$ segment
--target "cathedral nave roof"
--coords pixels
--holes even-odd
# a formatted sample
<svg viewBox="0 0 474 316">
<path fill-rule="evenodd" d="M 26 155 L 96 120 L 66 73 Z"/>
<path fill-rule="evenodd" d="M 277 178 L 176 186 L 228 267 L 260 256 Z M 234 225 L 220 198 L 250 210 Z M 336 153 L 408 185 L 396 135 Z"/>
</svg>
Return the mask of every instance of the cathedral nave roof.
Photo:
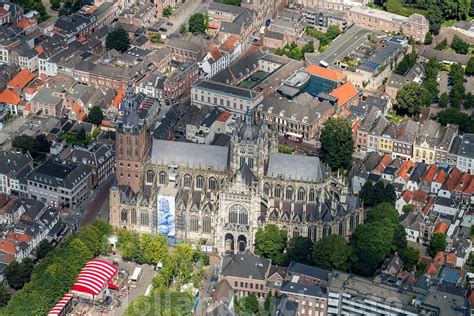
<svg viewBox="0 0 474 316">
<path fill-rule="evenodd" d="M 293 155 L 278 153 L 271 153 L 269 159 L 266 175 L 273 178 L 283 177 L 285 179 L 298 180 L 316 182 L 322 182 L 325 177 L 324 166 L 318 157 L 306 156 Z"/>
</svg>

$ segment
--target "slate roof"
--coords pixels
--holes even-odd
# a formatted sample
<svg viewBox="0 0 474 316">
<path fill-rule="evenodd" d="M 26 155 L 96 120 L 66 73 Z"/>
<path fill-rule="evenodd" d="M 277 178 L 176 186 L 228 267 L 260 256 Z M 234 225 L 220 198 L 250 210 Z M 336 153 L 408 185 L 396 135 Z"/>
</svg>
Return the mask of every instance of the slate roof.
<svg viewBox="0 0 474 316">
<path fill-rule="evenodd" d="M 269 158 L 266 176 L 274 178 L 280 177 L 280 176 L 286 179 L 301 180 L 305 181 L 320 182 L 325 179 L 325 169 L 322 163 L 318 157 L 306 156 L 293 155 L 278 153 L 271 153 Z"/>
<path fill-rule="evenodd" d="M 301 296 L 324 297 L 327 291 L 326 288 L 323 288 L 319 286 L 310 285 L 306 284 L 290 282 L 285 280 L 282 284 L 280 291 L 283 293 L 289 293 Z"/>
<path fill-rule="evenodd" d="M 298 275 L 302 275 L 321 280 L 326 281 L 330 280 L 329 279 L 330 271 L 311 266 L 296 262 L 292 261 L 288 267 L 287 274 L 287 275 L 291 275 L 295 274 Z"/>
<path fill-rule="evenodd" d="M 249 252 L 245 252 L 247 253 L 226 255 L 222 260 L 222 264 L 221 275 L 235 277 L 252 279 L 261 280 L 265 280 L 267 276 L 271 262 L 269 259 L 261 258 Z"/>
<path fill-rule="evenodd" d="M 189 143 L 176 142 L 158 139 L 154 139 L 153 142 L 151 158 L 152 162 L 158 164 L 175 164 L 178 166 L 206 169 L 209 167 L 214 170 L 219 171 L 226 171 L 228 167 L 228 148 L 220 146 L 208 145 Z"/>
</svg>

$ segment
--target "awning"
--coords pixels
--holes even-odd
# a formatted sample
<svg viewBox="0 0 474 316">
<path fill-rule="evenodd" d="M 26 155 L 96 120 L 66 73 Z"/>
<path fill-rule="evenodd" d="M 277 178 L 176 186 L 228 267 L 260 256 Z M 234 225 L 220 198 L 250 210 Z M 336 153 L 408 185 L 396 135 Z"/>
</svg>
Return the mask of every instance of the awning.
<svg viewBox="0 0 474 316">
<path fill-rule="evenodd" d="M 72 293 L 66 293 L 61 300 L 57 302 L 57 303 L 51 310 L 48 314 L 48 316 L 54 316 L 58 315 L 62 312 L 64 308 L 69 302 L 72 299 L 73 295 Z"/>
</svg>

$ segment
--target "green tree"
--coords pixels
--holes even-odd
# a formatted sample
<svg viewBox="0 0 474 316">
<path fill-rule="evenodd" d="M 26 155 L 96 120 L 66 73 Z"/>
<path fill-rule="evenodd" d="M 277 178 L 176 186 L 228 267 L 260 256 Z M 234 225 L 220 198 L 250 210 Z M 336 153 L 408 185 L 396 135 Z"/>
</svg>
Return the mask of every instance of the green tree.
<svg viewBox="0 0 474 316">
<path fill-rule="evenodd" d="M 465 72 L 466 75 L 474 75 L 474 57 L 470 57 L 470 58 L 466 67 Z"/>
<path fill-rule="evenodd" d="M 424 42 L 425 45 L 431 45 L 433 41 L 433 37 L 431 33 L 428 32 L 425 37 Z"/>
<path fill-rule="evenodd" d="M 418 249 L 412 247 L 408 247 L 405 252 L 402 259 L 404 263 L 404 269 L 410 271 L 412 271 L 415 267 L 419 260 L 420 255 Z"/>
<path fill-rule="evenodd" d="M 188 28 L 190 32 L 195 33 L 193 32 L 205 33 L 208 27 L 208 23 L 209 19 L 207 15 L 203 13 L 195 13 L 189 17 Z"/>
<path fill-rule="evenodd" d="M 401 75 L 405 75 L 415 64 L 417 59 L 417 55 L 416 52 L 412 52 L 405 55 L 401 62 L 398 64 L 394 72 L 397 74 Z"/>
<path fill-rule="evenodd" d="M 258 312 L 259 306 L 258 300 L 255 294 L 251 293 L 250 294 L 241 300 L 241 305 L 243 302 L 243 307 L 245 311 L 251 314 L 255 314 Z"/>
<path fill-rule="evenodd" d="M 97 104 L 90 109 L 86 119 L 85 120 L 85 121 L 99 126 L 104 118 L 103 112 Z"/>
<path fill-rule="evenodd" d="M 295 237 L 290 240 L 288 245 L 287 254 L 288 261 L 293 261 L 309 265 L 313 264 L 312 263 L 312 250 L 313 244 L 310 238 L 306 237 L 298 236 L 300 237 Z"/>
<path fill-rule="evenodd" d="M 21 150 L 23 153 L 30 152 L 31 154 L 35 153 L 39 150 L 37 141 L 32 137 L 24 134 L 17 136 L 13 139 L 12 144 L 12 146 L 16 148 Z"/>
<path fill-rule="evenodd" d="M 377 206 L 373 208 L 368 210 L 366 216 L 366 223 L 373 223 L 377 222 L 388 221 L 390 225 L 397 225 L 399 222 L 399 216 L 398 212 L 392 204 L 388 203 L 382 203 L 377 205 Z"/>
<path fill-rule="evenodd" d="M 428 255 L 432 257 L 434 257 L 438 251 L 444 251 L 446 248 L 447 244 L 446 237 L 444 234 L 440 233 L 436 233 L 431 236 L 429 244 L 427 250 Z"/>
<path fill-rule="evenodd" d="M 86 140 L 86 133 L 84 128 L 82 127 L 81 126 L 77 132 L 76 137 L 77 140 L 82 142 L 82 141 Z"/>
<path fill-rule="evenodd" d="M 284 253 L 287 241 L 287 234 L 285 230 L 279 229 L 277 225 L 273 224 L 268 224 L 262 229 L 258 229 L 255 236 L 255 254 L 272 260 L 272 263 L 280 265 L 284 264 L 286 260 Z"/>
<path fill-rule="evenodd" d="M 187 30 L 186 24 L 185 26 L 184 24 L 180 26 L 180 28 L 179 33 L 182 34 L 187 33 L 188 29 Z"/>
<path fill-rule="evenodd" d="M 118 28 L 108 33 L 106 39 L 106 48 L 109 50 L 114 49 L 122 53 L 126 51 L 127 51 L 130 46 L 130 39 L 128 33 L 122 28 Z"/>
<path fill-rule="evenodd" d="M 50 6 L 52 10 L 57 10 L 55 11 L 59 10 L 59 9 L 61 5 L 61 1 L 59 0 L 50 0 L 49 3 L 50 1 Z"/>
<path fill-rule="evenodd" d="M 6 306 L 11 298 L 11 294 L 3 284 L 0 284 L 0 307 L 2 307 Z"/>
<path fill-rule="evenodd" d="M 474 95 L 470 92 L 468 92 L 465 97 L 463 104 L 463 107 L 466 109 L 474 108 Z M 472 115 L 471 117 L 471 124 L 472 122 Z"/>
<path fill-rule="evenodd" d="M 335 269 L 344 271 L 348 269 L 349 265 L 348 262 L 350 255 L 350 250 L 348 245 L 345 239 L 338 235 L 330 235 L 314 243 L 313 250 L 313 262 L 314 266 L 324 269 L 329 270 Z"/>
<path fill-rule="evenodd" d="M 168 6 L 163 9 L 163 13 L 162 13 L 164 17 L 168 17 L 171 16 L 173 11 L 171 7 L 169 6 Z"/>
<path fill-rule="evenodd" d="M 445 38 L 434 47 L 437 50 L 442 50 L 446 48 L 448 44 L 447 41 L 447 39 Z"/>
<path fill-rule="evenodd" d="M 443 108 L 446 108 L 449 103 L 449 99 L 448 94 L 447 92 L 443 92 L 440 96 L 439 106 Z"/>
<path fill-rule="evenodd" d="M 456 53 L 463 54 L 467 54 L 469 51 L 469 44 L 456 35 L 455 35 L 452 40 L 451 47 Z"/>
<path fill-rule="evenodd" d="M 36 146 L 38 151 L 41 152 L 49 153 L 51 145 L 51 144 L 46 135 L 44 134 L 39 134 L 35 136 Z"/>
<path fill-rule="evenodd" d="M 354 142 L 352 129 L 347 119 L 340 117 L 331 117 L 326 123 L 321 133 L 320 142 L 321 140 L 322 157 L 323 161 L 328 164 L 332 168 L 346 168 L 350 166 L 352 162 L 352 155 Z"/>
<path fill-rule="evenodd" d="M 387 256 L 394 252 L 393 240 L 395 229 L 392 225 L 388 225 L 384 221 L 360 225 L 356 229 L 353 235 L 351 244 L 352 254 L 353 270 L 357 273 L 363 276 L 372 276 L 377 269 Z"/>
<path fill-rule="evenodd" d="M 53 248 L 49 241 L 45 239 L 43 239 L 38 245 L 36 249 L 37 254 L 37 258 L 40 259 L 44 258 Z"/>
<path fill-rule="evenodd" d="M 398 91 L 396 99 L 397 99 L 398 107 L 405 109 L 411 114 L 417 113 L 424 107 L 428 105 L 429 103 L 428 97 L 425 89 L 422 88 L 419 84 L 414 82 L 410 82 L 403 85 L 401 89 Z"/>
<path fill-rule="evenodd" d="M 373 207 L 376 203 L 374 192 L 374 187 L 372 182 L 370 181 L 366 181 L 362 187 L 359 193 L 359 197 L 363 202 L 365 207 Z"/>
<path fill-rule="evenodd" d="M 454 108 L 449 108 L 442 111 L 437 114 L 436 118 L 438 122 L 445 126 L 448 124 L 457 124 L 462 132 L 473 132 L 474 128 L 474 123 L 472 119 L 466 114 Z"/>
<path fill-rule="evenodd" d="M 272 291 L 269 291 L 265 298 L 264 305 L 264 309 L 265 311 L 269 311 L 270 310 L 272 295 Z"/>
<path fill-rule="evenodd" d="M 415 205 L 409 204 L 403 206 L 402 211 L 404 214 L 408 214 L 415 211 L 416 210 L 414 206 Z"/>
<path fill-rule="evenodd" d="M 241 2 L 241 0 L 221 0 L 221 3 L 227 4 L 229 5 L 240 6 Z"/>
<path fill-rule="evenodd" d="M 26 257 L 20 264 L 16 261 L 12 261 L 7 267 L 5 271 L 5 277 L 10 287 L 16 290 L 21 289 L 29 280 L 34 267 L 34 263 L 31 258 Z"/>
<path fill-rule="evenodd" d="M 440 29 L 445 20 L 442 10 L 437 6 L 433 5 L 428 8 L 426 15 L 425 15 L 429 22 L 430 23 L 429 28 L 430 32 L 434 34 L 435 35 L 439 34 Z"/>
</svg>

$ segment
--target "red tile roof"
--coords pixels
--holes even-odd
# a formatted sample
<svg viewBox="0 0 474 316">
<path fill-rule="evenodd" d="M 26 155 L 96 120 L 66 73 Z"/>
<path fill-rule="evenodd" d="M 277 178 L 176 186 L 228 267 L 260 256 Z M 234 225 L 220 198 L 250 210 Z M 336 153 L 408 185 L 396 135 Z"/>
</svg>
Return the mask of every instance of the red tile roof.
<svg viewBox="0 0 474 316">
<path fill-rule="evenodd" d="M 220 51 L 217 47 L 215 47 L 211 49 L 210 53 L 212 57 L 216 62 L 222 55 Z"/>
<path fill-rule="evenodd" d="M 358 95 L 358 91 L 356 87 L 352 84 L 353 83 L 349 81 L 337 88 L 330 93 L 330 95 L 338 98 L 338 106 L 341 107 L 345 105 L 351 100 Z"/>
<path fill-rule="evenodd" d="M 434 204 L 435 200 L 433 196 L 429 196 L 427 201 L 423 208 L 422 209 L 422 213 L 426 216 L 428 215 L 429 211 L 430 210 L 432 205 Z"/>
<path fill-rule="evenodd" d="M 27 234 L 18 233 L 12 232 L 14 231 L 9 231 L 6 236 L 6 238 L 11 240 L 15 240 L 19 242 L 29 242 L 32 238 L 32 236 Z"/>
<path fill-rule="evenodd" d="M 230 116 L 231 116 L 231 113 L 230 113 L 226 111 L 225 111 L 221 113 L 217 116 L 216 120 L 222 122 L 223 122 L 227 121 Z"/>
<path fill-rule="evenodd" d="M 463 192 L 465 193 L 463 194 L 468 194 L 472 195 L 474 192 L 474 177 L 471 176 L 471 182 L 470 180 L 468 187 L 467 185 Z"/>
<path fill-rule="evenodd" d="M 456 186 L 455 186 L 454 190 L 459 191 L 464 191 L 469 185 L 471 181 L 472 176 L 468 173 L 464 172 L 465 173 L 462 173 Z"/>
<path fill-rule="evenodd" d="M 381 174 L 387 165 L 390 163 L 391 159 L 391 155 L 387 154 L 385 154 L 377 166 L 375 167 L 374 171 L 376 171 Z"/>
<path fill-rule="evenodd" d="M 447 231 L 449 227 L 445 222 L 437 222 L 439 223 L 435 226 L 434 233 L 438 233 L 445 234 Z"/>
<path fill-rule="evenodd" d="M 427 192 L 421 191 L 422 190 L 417 190 L 413 192 L 413 196 L 412 200 L 420 203 L 424 203 L 426 200 L 427 196 Z"/>
<path fill-rule="evenodd" d="M 405 190 L 407 191 L 403 192 L 402 197 L 404 199 L 405 203 L 410 203 L 411 199 L 412 201 L 413 195 L 413 191 L 409 190 Z"/>
<path fill-rule="evenodd" d="M 0 103 L 2 103 L 12 105 L 18 105 L 21 101 L 21 100 L 16 91 L 13 91 L 7 88 L 0 94 Z"/>
<path fill-rule="evenodd" d="M 443 185 L 446 180 L 446 171 L 443 169 L 441 169 L 437 174 L 434 179 L 433 182 L 439 183 Z"/>
<path fill-rule="evenodd" d="M 240 38 L 239 36 L 235 35 L 231 35 L 221 47 L 222 50 L 229 52 L 233 50 L 235 46 L 235 44 Z"/>
<path fill-rule="evenodd" d="M 432 181 L 435 175 L 437 170 L 437 166 L 436 164 L 432 164 L 427 171 L 423 179 L 424 182 L 431 184 Z"/>
<path fill-rule="evenodd" d="M 35 77 L 34 73 L 33 75 L 29 70 L 23 69 L 25 70 L 22 70 L 9 82 L 7 86 L 10 87 L 17 89 L 21 89 L 25 88 L 28 83 L 32 81 Z"/>
<path fill-rule="evenodd" d="M 304 71 L 309 73 L 313 75 L 334 81 L 342 81 L 346 79 L 346 75 L 345 75 L 341 72 L 328 68 L 323 67 L 318 65 L 311 65 L 307 67 Z"/>
<path fill-rule="evenodd" d="M 445 186 L 445 189 L 450 192 L 452 192 L 452 191 L 458 184 L 462 174 L 460 170 L 456 167 L 453 167 L 451 171 L 448 176 Z"/>
<path fill-rule="evenodd" d="M 17 26 L 22 29 L 26 28 L 27 27 L 33 23 L 29 20 L 30 19 L 24 18 L 19 21 L 18 20 Z"/>
<path fill-rule="evenodd" d="M 119 89 L 116 94 L 112 102 L 112 104 L 115 108 L 119 108 L 120 103 L 122 102 L 125 95 L 125 94 L 123 89 Z"/>
<path fill-rule="evenodd" d="M 405 160 L 396 175 L 396 179 L 397 178 L 401 177 L 404 181 L 408 181 L 410 175 L 409 171 L 414 167 L 415 163 L 410 160 Z"/>
<path fill-rule="evenodd" d="M 0 239 L 0 250 L 1 250 L 8 253 L 15 254 L 17 253 L 16 245 L 14 241 L 9 240 L 5 239 Z"/>
<path fill-rule="evenodd" d="M 9 13 L 9 11 L 2 7 L 0 7 L 0 13 L 1 15 L 5 15 Z"/>
</svg>

